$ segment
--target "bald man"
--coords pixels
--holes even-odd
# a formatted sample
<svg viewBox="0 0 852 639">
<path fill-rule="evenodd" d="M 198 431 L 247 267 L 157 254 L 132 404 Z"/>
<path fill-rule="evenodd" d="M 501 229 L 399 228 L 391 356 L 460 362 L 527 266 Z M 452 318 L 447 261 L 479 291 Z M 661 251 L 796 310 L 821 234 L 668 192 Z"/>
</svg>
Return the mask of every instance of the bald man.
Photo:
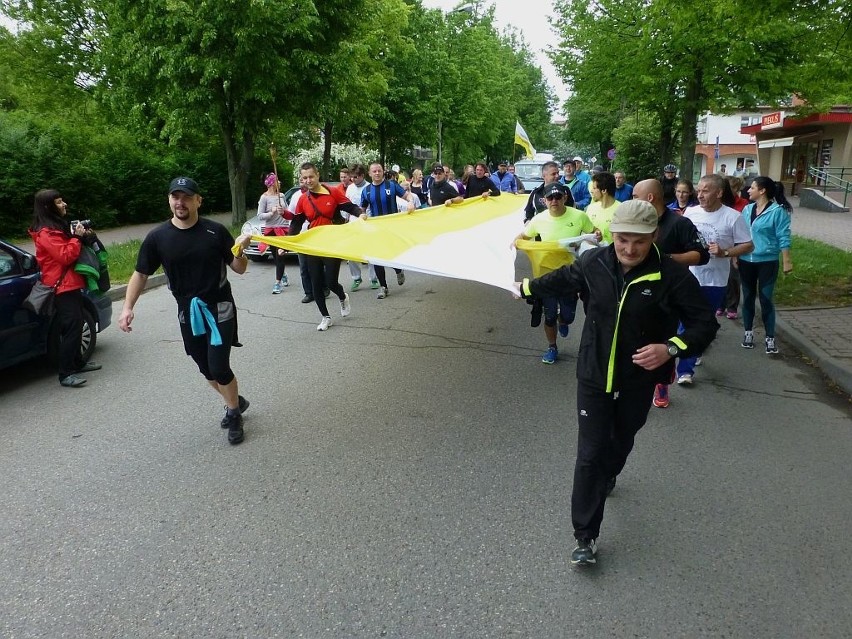
<svg viewBox="0 0 852 639">
<path fill-rule="evenodd" d="M 633 188 L 633 199 L 649 201 L 658 213 L 658 235 L 655 243 L 664 254 L 668 254 L 676 261 L 687 266 L 701 265 L 709 263 L 710 255 L 708 249 L 693 223 L 688 219 L 667 208 L 664 202 L 662 183 L 655 179 L 649 179 L 638 182 Z"/>
<path fill-rule="evenodd" d="M 667 208 L 664 202 L 662 183 L 655 179 L 647 179 L 636 184 L 633 189 L 633 199 L 645 200 L 652 204 L 658 214 L 658 235 L 655 243 L 662 253 L 667 254 L 674 260 L 686 266 L 702 265 L 709 262 L 710 255 L 707 247 L 692 221 Z M 670 404 L 668 384 L 656 384 L 652 403 L 659 408 L 667 408 Z"/>
</svg>

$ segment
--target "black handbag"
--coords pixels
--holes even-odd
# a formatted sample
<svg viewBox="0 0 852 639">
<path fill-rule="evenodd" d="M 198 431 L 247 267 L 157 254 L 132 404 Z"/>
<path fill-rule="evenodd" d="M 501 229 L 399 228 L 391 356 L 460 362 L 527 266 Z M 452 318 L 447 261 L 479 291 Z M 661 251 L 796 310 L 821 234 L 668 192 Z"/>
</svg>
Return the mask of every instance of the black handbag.
<svg viewBox="0 0 852 639">
<path fill-rule="evenodd" d="M 29 294 L 22 303 L 22 307 L 32 312 L 37 315 L 46 316 L 52 315 L 55 309 L 55 299 L 56 291 L 66 275 L 68 268 L 66 268 L 57 282 L 54 286 L 47 286 L 40 280 L 36 282 Z"/>
</svg>

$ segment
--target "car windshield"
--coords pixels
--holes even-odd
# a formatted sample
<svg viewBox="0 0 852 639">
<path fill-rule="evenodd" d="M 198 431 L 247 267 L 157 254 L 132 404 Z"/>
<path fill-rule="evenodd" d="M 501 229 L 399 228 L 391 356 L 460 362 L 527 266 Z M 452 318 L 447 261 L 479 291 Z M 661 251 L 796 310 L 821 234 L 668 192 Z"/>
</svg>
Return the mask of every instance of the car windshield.
<svg viewBox="0 0 852 639">
<path fill-rule="evenodd" d="M 541 164 L 515 164 L 515 174 L 522 179 L 541 179 Z"/>
</svg>

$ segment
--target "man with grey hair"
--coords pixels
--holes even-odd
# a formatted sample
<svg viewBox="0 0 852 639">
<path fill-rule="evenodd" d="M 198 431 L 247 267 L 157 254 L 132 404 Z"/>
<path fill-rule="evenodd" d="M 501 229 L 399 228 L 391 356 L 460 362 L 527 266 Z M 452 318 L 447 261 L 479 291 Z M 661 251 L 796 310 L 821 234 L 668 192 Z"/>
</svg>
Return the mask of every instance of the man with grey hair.
<svg viewBox="0 0 852 639">
<path fill-rule="evenodd" d="M 620 202 L 624 202 L 633 198 L 633 186 L 626 182 L 626 178 L 624 172 L 620 171 L 616 171 L 614 174 L 616 185 L 616 189 L 614 195 L 615 199 Z"/>
<path fill-rule="evenodd" d="M 725 185 L 725 178 L 717 174 L 708 174 L 700 179 L 696 189 L 699 206 L 688 207 L 683 216 L 692 221 L 703 238 L 711 255 L 708 264 L 689 266 L 701 286 L 702 293 L 713 309 L 719 308 L 723 305 L 731 266 L 730 258 L 750 253 L 754 247 L 747 224 L 741 214 L 734 209 L 724 205 L 721 200 Z M 701 356 L 700 352 L 693 356 L 681 357 L 677 366 L 677 383 L 682 386 L 689 386 L 693 385 L 697 357 Z"/>
</svg>

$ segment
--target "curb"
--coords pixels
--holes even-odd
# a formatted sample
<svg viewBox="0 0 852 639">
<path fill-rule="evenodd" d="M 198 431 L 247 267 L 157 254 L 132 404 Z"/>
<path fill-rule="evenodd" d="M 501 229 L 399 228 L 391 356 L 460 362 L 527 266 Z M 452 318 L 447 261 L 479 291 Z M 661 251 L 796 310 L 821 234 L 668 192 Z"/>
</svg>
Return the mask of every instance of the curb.
<svg viewBox="0 0 852 639">
<path fill-rule="evenodd" d="M 112 287 L 103 295 L 113 302 L 124 299 L 126 294 L 127 284 L 123 284 L 121 285 Z M 159 273 L 148 278 L 144 288 L 143 293 L 149 289 L 157 287 L 167 283 L 167 279 L 164 273 Z"/>
<path fill-rule="evenodd" d="M 852 396 L 852 367 L 833 358 L 799 331 L 791 326 L 780 317 L 776 315 L 776 328 L 784 335 L 786 340 L 800 353 L 813 361 L 815 365 L 821 369 L 823 373 L 848 395 Z"/>
</svg>

